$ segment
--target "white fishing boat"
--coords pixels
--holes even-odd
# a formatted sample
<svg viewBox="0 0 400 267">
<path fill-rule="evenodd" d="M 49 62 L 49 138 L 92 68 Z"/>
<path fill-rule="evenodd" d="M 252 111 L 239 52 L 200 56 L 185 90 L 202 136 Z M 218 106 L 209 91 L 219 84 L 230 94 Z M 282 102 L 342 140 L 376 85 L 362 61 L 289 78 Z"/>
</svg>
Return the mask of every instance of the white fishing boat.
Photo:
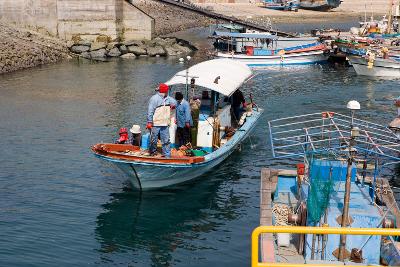
<svg viewBox="0 0 400 267">
<path fill-rule="evenodd" d="M 395 58 L 390 58 L 386 59 L 380 58 L 369 59 L 365 56 L 358 56 L 348 55 L 349 61 L 354 68 L 357 74 L 360 75 L 378 77 L 387 77 L 400 78 L 400 61 L 393 59 Z"/>
<path fill-rule="evenodd" d="M 270 33 L 242 33 L 222 32 L 216 31 L 213 36 L 216 40 L 214 45 L 217 49 L 216 56 L 220 58 L 227 58 L 242 62 L 251 67 L 255 67 L 291 65 L 303 65 L 321 63 L 326 62 L 328 58 L 327 47 L 323 44 L 319 42 L 318 38 L 312 37 L 280 37 Z"/>
<path fill-rule="evenodd" d="M 191 154 L 186 153 L 182 155 L 172 154 L 171 158 L 156 156 L 150 156 L 146 150 L 131 145 L 101 144 L 94 145 L 92 149 L 96 156 L 112 163 L 128 175 L 133 186 L 142 189 L 155 189 L 185 182 L 200 176 L 225 160 L 249 135 L 254 128 L 263 111 L 252 102 L 247 105 L 247 109 L 236 123 L 232 124 L 230 98 L 246 81 L 252 77 L 252 73 L 248 66 L 239 62 L 225 59 L 216 59 L 200 63 L 177 73 L 166 83 L 174 90 L 179 91 L 181 86 L 188 88 L 188 81 L 191 81 L 191 94 L 188 98 L 193 99 L 198 92 L 210 92 L 211 98 L 201 100 L 198 125 L 196 129 L 197 141 L 193 146 Z"/>
</svg>

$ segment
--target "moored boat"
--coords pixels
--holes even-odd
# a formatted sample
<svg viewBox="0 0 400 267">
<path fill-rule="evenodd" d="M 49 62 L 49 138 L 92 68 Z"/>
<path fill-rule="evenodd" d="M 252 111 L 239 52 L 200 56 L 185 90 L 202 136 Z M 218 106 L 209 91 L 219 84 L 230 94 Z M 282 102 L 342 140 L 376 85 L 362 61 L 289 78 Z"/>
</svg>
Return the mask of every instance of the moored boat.
<svg viewBox="0 0 400 267">
<path fill-rule="evenodd" d="M 260 227 L 255 229 L 252 236 L 252 267 L 263 266 L 341 266 L 345 265 L 360 266 L 374 265 L 399 266 L 400 260 L 399 244 L 394 237 L 399 236 L 398 222 L 400 218 L 400 210 L 388 181 L 380 176 L 386 167 L 400 162 L 400 144 L 394 132 L 385 126 L 359 119 L 354 116 L 355 111 L 361 108 L 357 101 L 349 101 L 348 106 L 351 111 L 351 116 L 329 111 L 311 114 L 305 114 L 269 121 L 271 147 L 274 158 L 293 160 L 296 167 L 292 170 L 262 169 L 261 181 Z"/>
<path fill-rule="evenodd" d="M 197 64 L 174 75 L 166 84 L 178 91 L 182 86 L 186 86 L 186 92 L 192 100 L 199 91 L 212 97 L 201 98 L 201 104 L 199 108 L 198 123 L 194 130 L 196 134 L 196 143 L 192 144 L 190 149 L 178 150 L 168 158 L 158 155 L 150 156 L 147 150 L 129 145 L 101 144 L 94 145 L 92 149 L 96 156 L 112 163 L 128 175 L 133 186 L 142 189 L 152 189 L 164 187 L 188 181 L 200 176 L 225 160 L 249 135 L 256 125 L 263 111 L 251 101 L 247 106 L 246 111 L 238 118 L 231 118 L 231 106 L 229 99 L 246 81 L 252 77 L 252 72 L 245 64 L 225 59 L 216 59 Z M 191 96 L 187 84 L 190 79 Z"/>
<path fill-rule="evenodd" d="M 298 0 L 264 0 L 263 5 L 266 8 L 275 10 L 290 11 L 297 11 L 299 7 L 299 5 Z"/>
<path fill-rule="evenodd" d="M 285 37 L 279 37 L 270 33 L 230 33 L 218 31 L 214 33 L 215 43 L 217 50 L 216 56 L 220 58 L 227 58 L 242 62 L 251 67 L 261 67 L 279 65 L 277 66 L 288 65 L 303 65 L 321 63 L 326 62 L 328 57 L 327 48 L 325 44 L 320 43 L 318 38 L 312 37 L 295 37 L 291 38 Z"/>
<path fill-rule="evenodd" d="M 320 11 L 326 11 L 339 7 L 342 1 L 340 0 L 299 0 L 299 7 L 303 9 L 306 9 Z"/>
<path fill-rule="evenodd" d="M 385 59 L 383 58 L 370 58 L 367 56 L 362 56 L 348 55 L 349 61 L 354 68 L 357 74 L 360 75 L 378 77 L 387 77 L 400 78 L 400 61 L 390 57 Z"/>
</svg>

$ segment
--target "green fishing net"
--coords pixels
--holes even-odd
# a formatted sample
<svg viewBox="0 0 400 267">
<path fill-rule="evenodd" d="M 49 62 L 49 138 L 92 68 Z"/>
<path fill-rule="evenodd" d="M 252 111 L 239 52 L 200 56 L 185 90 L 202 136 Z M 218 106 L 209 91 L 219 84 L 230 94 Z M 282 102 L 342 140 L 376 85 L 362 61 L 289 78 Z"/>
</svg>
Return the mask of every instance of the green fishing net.
<svg viewBox="0 0 400 267">
<path fill-rule="evenodd" d="M 332 177 L 334 175 L 332 169 L 334 168 L 330 165 L 332 160 L 328 158 L 321 159 L 321 158 L 312 157 L 310 163 L 310 180 L 310 184 L 307 202 L 308 217 L 308 221 L 316 223 L 320 221 L 327 208 L 328 207 L 331 195 L 334 190 L 334 183 Z"/>
</svg>

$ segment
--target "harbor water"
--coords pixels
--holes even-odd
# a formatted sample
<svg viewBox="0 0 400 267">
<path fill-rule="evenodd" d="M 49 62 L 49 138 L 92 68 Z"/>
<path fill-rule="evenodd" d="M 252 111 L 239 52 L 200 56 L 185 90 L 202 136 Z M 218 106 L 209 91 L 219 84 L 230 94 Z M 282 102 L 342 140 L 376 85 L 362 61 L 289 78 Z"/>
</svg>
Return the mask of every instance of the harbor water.
<svg viewBox="0 0 400 267">
<path fill-rule="evenodd" d="M 268 136 L 267 121 L 279 117 L 324 111 L 349 112 L 344 108 L 348 100 L 357 99 L 362 108 L 358 115 L 375 122 L 386 124 L 397 114 L 392 102 L 400 93 L 400 82 L 395 80 L 374 79 L 359 76 L 351 69 L 320 65 L 304 67 L 276 68 L 256 71 L 256 76 L 242 89 L 247 97 L 251 91 L 256 104 L 265 109 L 263 117 L 249 139 L 229 159 L 209 173 L 190 183 L 160 190 L 142 193 L 132 189 L 126 177 L 109 165 L 93 156 L 89 146 L 99 142 L 113 142 L 120 127 L 129 127 L 134 123 L 145 125 L 147 102 L 158 84 L 168 79 L 183 67 L 176 58 L 143 58 L 135 60 L 125 60 L 97 63 L 70 61 L 0 76 L 0 197 L 0 266 L 250 266 L 250 233 L 259 223 L 259 201 L 260 171 L 262 167 L 290 167 L 288 160 L 272 160 Z M 394 186 L 399 177 L 394 170 L 385 173 Z M 205 49 L 205 41 L 196 36 L 197 45 Z M 195 55 L 193 62 L 203 60 L 203 56 Z"/>
</svg>

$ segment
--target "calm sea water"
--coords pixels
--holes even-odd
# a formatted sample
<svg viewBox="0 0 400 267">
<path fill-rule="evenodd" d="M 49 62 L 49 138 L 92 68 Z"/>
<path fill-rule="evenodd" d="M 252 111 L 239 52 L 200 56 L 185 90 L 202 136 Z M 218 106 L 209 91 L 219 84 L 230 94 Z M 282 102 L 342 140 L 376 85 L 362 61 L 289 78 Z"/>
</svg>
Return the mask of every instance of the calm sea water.
<svg viewBox="0 0 400 267">
<path fill-rule="evenodd" d="M 363 109 L 358 113 L 373 121 L 387 123 L 396 115 L 391 101 L 400 94 L 400 81 L 374 79 L 357 76 L 352 69 L 335 69 L 329 66 L 271 69 L 257 72 L 257 76 L 242 89 L 247 94 L 252 91 L 255 101 L 266 110 L 258 126 L 240 153 L 236 152 L 224 163 L 192 183 L 158 191 L 140 193 L 131 189 L 127 179 L 91 154 L 89 147 L 97 142 L 113 140 L 120 126 L 129 127 L 133 123 L 140 123 L 143 127 L 147 102 L 157 84 L 166 80 L 183 67 L 174 59 L 148 59 L 116 61 L 106 63 L 66 62 L 0 76 L 0 266 L 250 266 L 250 233 L 259 223 L 259 182 L 260 168 L 268 166 L 288 166 L 288 162 L 272 160 L 268 141 L 267 120 L 279 117 L 324 110 L 347 112 L 344 107 L 349 99 L 358 99 Z M 396 184 L 396 175 L 389 172 L 388 177 Z M 203 40 L 198 46 L 207 47 Z"/>
</svg>

